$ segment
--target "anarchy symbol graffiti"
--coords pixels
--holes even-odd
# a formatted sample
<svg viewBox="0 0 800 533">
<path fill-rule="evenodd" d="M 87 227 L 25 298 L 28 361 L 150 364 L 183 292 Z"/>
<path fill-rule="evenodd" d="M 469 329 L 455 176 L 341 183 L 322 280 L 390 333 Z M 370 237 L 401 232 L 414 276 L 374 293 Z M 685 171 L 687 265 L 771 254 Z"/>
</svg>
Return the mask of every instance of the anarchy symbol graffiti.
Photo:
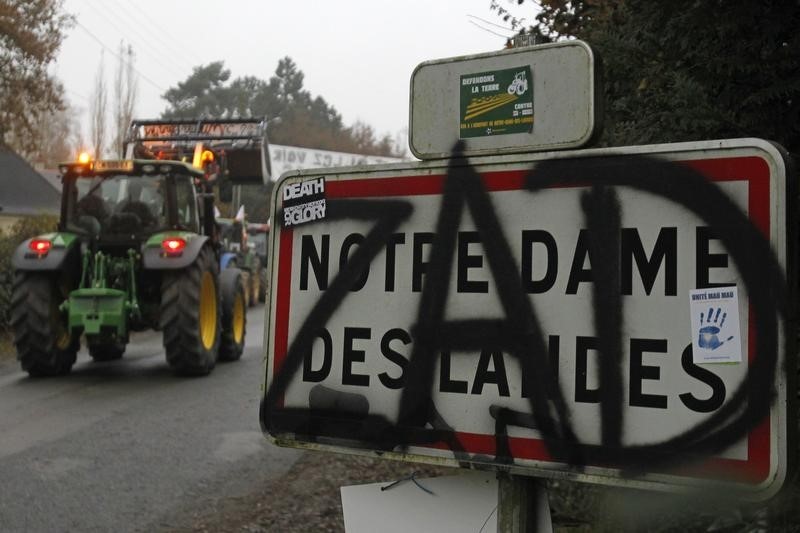
<svg viewBox="0 0 800 533">
<path fill-rule="evenodd" d="M 459 461 L 503 465 L 515 463 L 509 444 L 509 429 L 515 426 L 537 429 L 552 460 L 577 468 L 601 465 L 624 470 L 634 477 L 637 473 L 679 466 L 719 454 L 768 418 L 773 400 L 780 352 L 791 353 L 789 283 L 768 239 L 718 186 L 689 166 L 646 155 L 605 156 L 539 161 L 525 175 L 525 189 L 530 195 L 555 187 L 585 187 L 580 202 L 585 230 L 590 234 L 588 256 L 593 267 L 592 302 L 598 353 L 613 355 L 599 358 L 601 443 L 581 442 L 573 425 L 572 414 L 548 353 L 547 338 L 537 317 L 536 300 L 526 294 L 509 242 L 505 239 L 496 209 L 479 173 L 461 158 L 462 144 L 457 144 L 444 182 L 429 262 L 411 335 L 413 340 L 396 420 L 369 411 L 369 402 L 355 394 L 317 389 L 312 394 L 324 399 L 324 407 L 309 401 L 309 408 L 286 408 L 281 401 L 320 332 L 400 225 L 414 214 L 410 201 L 375 199 L 328 199 L 327 223 L 344 220 L 372 221 L 373 226 L 305 318 L 272 377 L 261 406 L 262 428 L 274 435 L 292 434 L 307 442 L 342 439 L 367 449 L 396 451 L 443 442 Z M 755 356 L 750 360 L 746 378 L 725 402 L 692 427 L 661 442 L 639 445 L 624 444 L 624 394 L 621 362 L 624 301 L 620 284 L 620 204 L 617 191 L 620 187 L 640 191 L 682 207 L 716 232 L 740 275 L 741 286 L 750 297 Z M 529 396 L 527 412 L 492 406 L 488 413 L 495 421 L 495 453 L 490 456 L 471 455 L 437 407 L 432 393 L 435 368 L 442 351 L 500 350 L 517 361 Z M 503 312 L 503 319 L 446 320 L 445 310 L 456 251 L 457 234 L 465 211 L 469 212 L 476 227 Z"/>
</svg>

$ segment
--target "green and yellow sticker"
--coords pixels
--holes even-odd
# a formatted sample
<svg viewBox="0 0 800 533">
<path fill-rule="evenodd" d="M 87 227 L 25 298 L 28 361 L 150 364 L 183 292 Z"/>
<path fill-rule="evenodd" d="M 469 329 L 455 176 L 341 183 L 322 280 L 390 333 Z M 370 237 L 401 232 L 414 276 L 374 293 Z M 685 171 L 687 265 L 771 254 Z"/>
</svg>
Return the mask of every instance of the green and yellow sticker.
<svg viewBox="0 0 800 533">
<path fill-rule="evenodd" d="M 534 119 L 533 106 L 533 86 L 530 66 L 521 67 L 460 76 L 460 138 L 482 137 L 502 134 L 521 133 L 528 133 L 532 131 Z"/>
</svg>

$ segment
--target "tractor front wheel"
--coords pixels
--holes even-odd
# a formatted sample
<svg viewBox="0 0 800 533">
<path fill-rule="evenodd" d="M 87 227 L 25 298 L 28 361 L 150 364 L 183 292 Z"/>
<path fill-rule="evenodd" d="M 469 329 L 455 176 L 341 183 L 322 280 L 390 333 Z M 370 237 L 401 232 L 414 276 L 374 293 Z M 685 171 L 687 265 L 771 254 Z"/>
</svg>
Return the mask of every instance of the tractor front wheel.
<svg viewBox="0 0 800 533">
<path fill-rule="evenodd" d="M 222 296 L 222 336 L 219 353 L 220 361 L 234 361 L 240 358 L 244 350 L 246 327 L 246 299 L 242 273 L 238 268 L 230 268 L 223 271 L 220 276 L 220 281 Z"/>
<path fill-rule="evenodd" d="M 33 377 L 56 376 L 69 373 L 76 360 L 76 356 L 79 346 L 79 337 L 69 333 L 65 317 L 58 306 L 69 296 L 69 285 L 60 282 L 61 273 L 17 271 L 15 275 L 12 291 L 11 306 L 11 325 L 13 330 L 18 359 L 23 370 Z"/>
<path fill-rule="evenodd" d="M 168 271 L 164 272 L 162 280 L 162 297 L 160 313 L 160 327 L 163 332 L 163 342 L 168 363 L 177 374 L 196 376 L 209 374 L 216 364 L 220 340 L 219 278 L 218 265 L 210 248 L 204 247 L 190 266 L 184 269 L 172 272 Z"/>
</svg>

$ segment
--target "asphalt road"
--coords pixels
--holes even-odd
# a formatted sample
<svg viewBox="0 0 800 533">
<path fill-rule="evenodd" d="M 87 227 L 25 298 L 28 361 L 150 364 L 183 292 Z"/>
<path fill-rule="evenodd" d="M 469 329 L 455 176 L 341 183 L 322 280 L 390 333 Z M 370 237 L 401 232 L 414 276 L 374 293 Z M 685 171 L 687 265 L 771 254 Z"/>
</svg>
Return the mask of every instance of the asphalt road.
<svg viewBox="0 0 800 533">
<path fill-rule="evenodd" d="M 29 379 L 12 358 L 0 361 L 0 530 L 5 532 L 96 531 L 154 531 L 183 526 L 195 514 L 212 512 L 221 499 L 249 494 L 287 471 L 300 455 L 297 451 L 275 447 L 262 436 L 257 417 L 263 374 L 263 304 L 249 310 L 245 353 L 239 362 L 220 363 L 207 378 L 181 378 L 173 376 L 165 361 L 160 332 L 135 333 L 122 361 L 96 363 L 82 350 L 70 376 L 47 379 Z"/>
</svg>

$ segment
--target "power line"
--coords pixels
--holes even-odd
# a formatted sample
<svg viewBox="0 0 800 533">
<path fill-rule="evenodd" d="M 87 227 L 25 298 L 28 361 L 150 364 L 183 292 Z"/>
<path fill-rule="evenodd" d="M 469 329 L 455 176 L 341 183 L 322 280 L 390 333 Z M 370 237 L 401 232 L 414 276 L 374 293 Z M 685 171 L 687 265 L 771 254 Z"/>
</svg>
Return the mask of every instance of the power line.
<svg viewBox="0 0 800 533">
<path fill-rule="evenodd" d="M 153 59 L 156 64 L 160 65 L 164 72 L 174 75 L 174 71 L 177 69 L 179 70 L 183 68 L 178 63 L 174 63 L 170 66 L 162 62 L 162 57 L 171 62 L 171 58 L 168 56 L 164 56 L 156 49 L 145 40 L 140 41 L 151 47 L 155 54 L 154 54 L 143 48 L 140 48 L 143 52 Z M 139 35 L 131 28 L 124 29 L 120 27 L 115 20 L 113 16 L 109 17 L 93 3 L 88 0 L 84 0 L 92 12 L 98 15 L 106 21 L 121 34 L 126 34 L 130 31 L 134 35 Z M 130 38 L 129 42 L 133 42 Z"/>
<path fill-rule="evenodd" d="M 498 24 L 492 22 L 477 16 L 469 14 L 465 16 L 470 17 L 476 19 L 486 24 L 509 31 L 515 31 L 514 28 L 509 28 L 505 26 Z M 520 19 L 523 20 L 525 19 Z"/>
<path fill-rule="evenodd" d="M 124 62 L 124 60 L 115 52 L 107 46 L 93 33 L 76 19 L 75 24 L 94 40 L 104 49 L 120 61 Z M 167 91 L 155 82 L 133 66 L 130 67 L 144 80 L 163 94 Z"/>
<path fill-rule="evenodd" d="M 508 39 L 512 37 L 513 36 L 510 36 L 504 35 L 489 29 L 482 26 L 481 26 L 475 22 L 470 20 L 469 22 L 480 29 L 481 29 L 487 32 L 503 38 Z"/>
<path fill-rule="evenodd" d="M 99 2 L 103 7 L 104 12 L 108 9 L 111 19 L 112 24 L 124 33 L 129 32 L 133 35 L 138 38 L 138 44 L 149 48 L 153 52 L 143 51 L 149 56 L 155 59 L 156 63 L 160 64 L 168 72 L 173 76 L 175 70 L 181 70 L 186 68 L 180 60 L 176 60 L 172 54 L 165 54 L 163 49 L 159 49 L 157 45 L 151 42 L 154 41 L 138 31 L 144 29 L 149 30 L 149 23 L 145 24 L 136 23 L 125 25 L 125 29 L 121 29 L 114 24 L 114 20 L 119 19 L 115 15 L 113 8 L 109 6 L 107 2 Z M 94 9 L 100 16 L 109 21 L 109 18 L 98 9 Z M 94 1 L 84 0 L 85 2 L 94 5 Z M 162 60 L 168 61 L 171 65 L 165 65 Z M 126 11 L 125 12 L 130 18 L 130 12 Z M 122 8 L 121 3 L 116 6 Z"/>
<path fill-rule="evenodd" d="M 115 3 L 126 15 L 137 22 L 137 27 L 145 31 L 156 40 L 164 47 L 164 51 L 168 51 L 169 54 L 180 55 L 179 60 L 192 66 L 196 65 L 200 65 L 204 62 L 186 53 L 185 44 L 175 39 L 170 39 L 173 43 L 168 43 L 164 37 L 171 37 L 172 33 L 164 30 L 158 23 L 157 17 L 148 18 L 147 16 L 136 10 L 134 5 L 130 11 L 126 6 L 125 0 L 120 0 Z"/>
</svg>

